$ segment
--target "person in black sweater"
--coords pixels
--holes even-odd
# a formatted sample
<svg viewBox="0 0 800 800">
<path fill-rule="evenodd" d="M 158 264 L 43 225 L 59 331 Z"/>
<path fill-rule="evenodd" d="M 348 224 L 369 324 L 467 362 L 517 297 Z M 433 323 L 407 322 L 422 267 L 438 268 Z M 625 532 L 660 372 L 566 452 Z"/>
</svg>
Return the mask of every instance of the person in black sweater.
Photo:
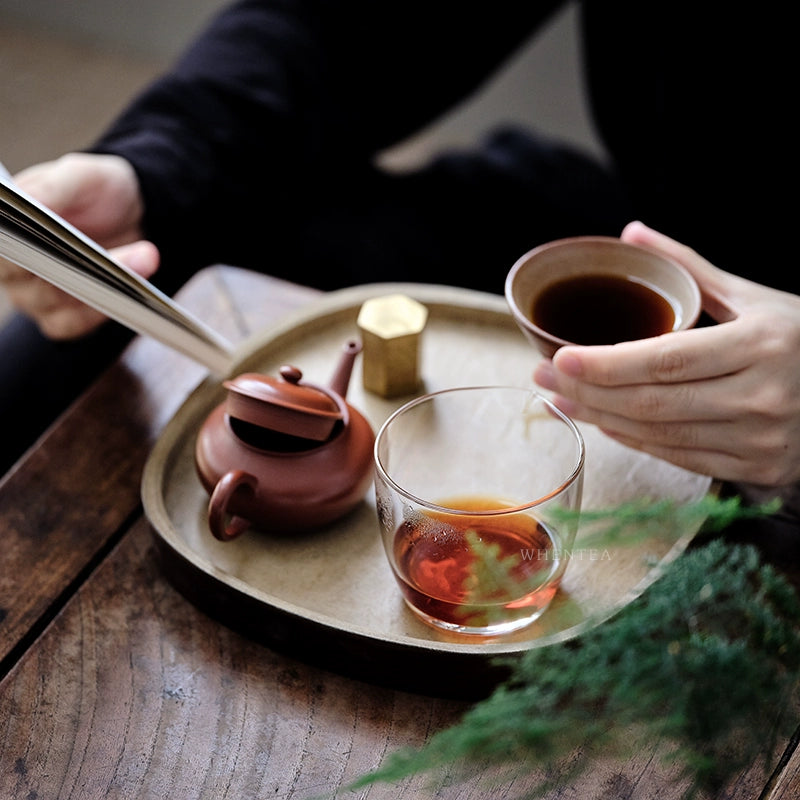
<svg viewBox="0 0 800 800">
<path fill-rule="evenodd" d="M 245 0 L 223 9 L 168 72 L 142 92 L 87 151 L 31 167 L 16 177 L 22 187 L 116 253 L 121 260 L 171 294 L 207 263 L 231 263 L 327 289 L 381 280 L 435 282 L 500 292 L 512 261 L 538 243 L 568 235 L 611 234 L 671 252 L 692 270 L 701 284 L 706 311 L 717 324 L 613 348 L 567 348 L 538 367 L 534 378 L 574 417 L 599 424 L 612 436 L 682 466 L 723 479 L 774 487 L 800 482 L 800 283 L 788 247 L 788 206 L 776 186 L 792 171 L 795 144 L 789 141 L 789 72 L 780 65 L 782 24 L 730 4 L 623 0 L 583 0 L 580 13 L 587 95 L 608 159 L 605 163 L 535 132 L 503 125 L 472 149 L 442 154 L 411 172 L 392 173 L 377 167 L 376 157 L 475 92 L 562 4 L 553 0 L 493 5 L 408 1 L 393 7 L 369 1 Z M 0 337 L 2 407 L 20 438 L 3 446 L 7 463 L 119 350 L 129 334 L 10 263 L 0 262 L 0 278 L 19 312 Z"/>
</svg>

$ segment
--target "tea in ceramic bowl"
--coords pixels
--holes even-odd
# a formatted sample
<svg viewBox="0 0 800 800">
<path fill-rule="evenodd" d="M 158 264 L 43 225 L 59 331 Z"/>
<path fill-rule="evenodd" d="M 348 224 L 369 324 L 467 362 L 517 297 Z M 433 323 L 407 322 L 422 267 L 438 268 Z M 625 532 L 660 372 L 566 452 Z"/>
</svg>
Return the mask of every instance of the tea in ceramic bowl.
<svg viewBox="0 0 800 800">
<path fill-rule="evenodd" d="M 610 237 L 573 237 L 544 244 L 524 254 L 512 267 L 506 279 L 505 294 L 510 310 L 523 333 L 545 356 L 550 357 L 562 346 L 569 344 L 591 345 L 610 344 L 657 336 L 668 332 L 694 327 L 701 311 L 700 292 L 692 276 L 682 265 L 660 253 Z"/>
</svg>

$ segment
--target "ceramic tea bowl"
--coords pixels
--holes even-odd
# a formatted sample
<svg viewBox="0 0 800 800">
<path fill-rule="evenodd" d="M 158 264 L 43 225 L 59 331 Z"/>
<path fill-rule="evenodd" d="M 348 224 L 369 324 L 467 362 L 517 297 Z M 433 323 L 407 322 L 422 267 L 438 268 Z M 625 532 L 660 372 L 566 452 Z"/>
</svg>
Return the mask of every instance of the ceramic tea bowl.
<svg viewBox="0 0 800 800">
<path fill-rule="evenodd" d="M 655 251 L 610 237 L 585 236 L 557 240 L 534 248 L 519 258 L 508 273 L 505 285 L 505 296 L 513 317 L 527 339 L 546 357 L 551 357 L 561 347 L 568 344 L 610 344 L 653 336 L 695 326 L 701 310 L 701 296 L 696 282 L 687 270 L 677 262 Z"/>
</svg>

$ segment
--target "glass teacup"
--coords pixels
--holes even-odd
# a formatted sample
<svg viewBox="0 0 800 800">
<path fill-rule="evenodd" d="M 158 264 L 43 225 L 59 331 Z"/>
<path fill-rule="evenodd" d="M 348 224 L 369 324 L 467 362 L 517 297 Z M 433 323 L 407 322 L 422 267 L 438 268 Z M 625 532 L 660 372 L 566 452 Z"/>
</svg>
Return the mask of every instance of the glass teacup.
<svg viewBox="0 0 800 800">
<path fill-rule="evenodd" d="M 577 528 L 582 489 L 584 442 L 575 424 L 535 390 L 509 386 L 482 386 L 450 389 L 416 398 L 395 412 L 382 426 L 375 443 L 377 509 L 386 554 L 407 605 L 422 620 L 438 629 L 487 636 L 509 633 L 529 625 L 545 611 L 556 593 L 567 565 Z"/>
</svg>

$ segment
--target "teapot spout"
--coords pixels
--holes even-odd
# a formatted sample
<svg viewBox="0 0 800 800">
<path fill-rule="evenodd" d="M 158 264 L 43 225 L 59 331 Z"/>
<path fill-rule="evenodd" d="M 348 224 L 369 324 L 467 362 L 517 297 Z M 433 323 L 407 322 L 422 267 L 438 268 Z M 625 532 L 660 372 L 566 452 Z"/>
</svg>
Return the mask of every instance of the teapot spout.
<svg viewBox="0 0 800 800">
<path fill-rule="evenodd" d="M 352 372 L 356 357 L 362 350 L 362 345 L 360 341 L 356 340 L 349 340 L 345 345 L 339 362 L 330 383 L 330 389 L 344 399 L 346 396 Z"/>
</svg>

